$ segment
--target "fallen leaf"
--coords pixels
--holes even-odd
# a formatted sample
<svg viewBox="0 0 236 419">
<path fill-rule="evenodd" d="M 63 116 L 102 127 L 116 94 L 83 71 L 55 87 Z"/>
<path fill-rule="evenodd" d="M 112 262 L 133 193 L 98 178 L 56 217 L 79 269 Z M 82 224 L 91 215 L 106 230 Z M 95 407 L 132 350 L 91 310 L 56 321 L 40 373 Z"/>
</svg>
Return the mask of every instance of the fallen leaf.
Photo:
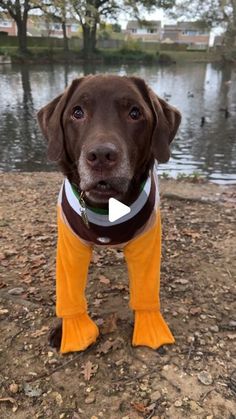
<svg viewBox="0 0 236 419">
<path fill-rule="evenodd" d="M 193 314 L 193 316 L 201 313 L 201 308 L 199 307 L 191 307 L 189 311 L 192 316 Z"/>
<path fill-rule="evenodd" d="M 30 335 L 35 338 L 36 338 L 45 334 L 46 334 L 49 329 L 49 327 L 47 326 L 43 326 L 43 327 L 35 332 L 34 332 Z"/>
<path fill-rule="evenodd" d="M 61 394 L 58 392 L 55 391 L 50 394 L 54 399 L 55 397 L 56 403 L 59 405 L 57 406 L 61 406 L 63 404 L 63 400 Z"/>
<path fill-rule="evenodd" d="M 98 353 L 101 354 L 107 354 L 109 351 L 113 346 L 113 342 L 108 340 L 107 341 L 100 345 L 100 347 L 98 349 Z"/>
<path fill-rule="evenodd" d="M 136 410 L 141 413 L 145 413 L 146 411 L 146 407 L 142 404 L 144 403 L 131 402 L 132 407 Z"/>
<path fill-rule="evenodd" d="M 103 299 L 95 299 L 93 304 L 94 304 L 95 307 L 97 307 L 101 304 L 102 300 Z"/>
<path fill-rule="evenodd" d="M 5 314 L 6 314 L 10 311 L 7 309 L 0 309 L 0 315 Z"/>
<path fill-rule="evenodd" d="M 123 259 L 124 257 L 123 252 L 120 252 L 116 251 L 115 255 L 117 259 Z"/>
<path fill-rule="evenodd" d="M 96 264 L 100 261 L 101 257 L 100 255 L 94 252 L 93 255 L 92 259 L 92 263 Z"/>
<path fill-rule="evenodd" d="M 101 344 L 98 349 L 97 352 L 100 354 L 106 354 L 112 349 L 117 350 L 115 349 L 119 349 L 122 345 L 123 341 L 121 338 L 118 338 L 113 341 L 112 340 L 108 340 Z"/>
<path fill-rule="evenodd" d="M 104 275 L 100 275 L 99 278 L 99 282 L 103 284 L 109 284 L 110 282 L 110 280 L 106 277 Z"/>
<path fill-rule="evenodd" d="M 101 332 L 104 334 L 108 334 L 114 332 L 116 329 L 117 331 L 117 326 L 116 321 L 117 323 L 117 317 L 116 313 L 112 313 L 109 317 L 106 318 L 101 328 Z"/>
<path fill-rule="evenodd" d="M 181 278 L 174 281 L 174 282 L 178 284 L 185 285 L 189 283 L 190 282 L 186 279 L 183 279 Z"/>
<path fill-rule="evenodd" d="M 46 241 L 51 239 L 52 238 L 48 235 L 40 235 L 42 236 L 37 236 L 35 239 L 38 241 Z"/>
<path fill-rule="evenodd" d="M 116 285 L 112 285 L 111 288 L 113 290 L 117 290 L 121 291 L 125 290 L 126 291 L 127 289 L 127 292 L 129 288 L 128 285 L 124 284 L 114 284 Z"/>
<path fill-rule="evenodd" d="M 85 381 L 90 381 L 91 377 L 96 374 L 97 370 L 98 370 L 98 366 L 97 364 L 93 364 L 91 361 L 87 361 L 87 363 L 83 365 L 82 366 L 82 373 L 85 379 Z"/>
<path fill-rule="evenodd" d="M 194 239 L 202 237 L 201 236 L 199 232 L 198 234 L 198 232 L 186 229 L 184 229 L 183 232 L 183 234 L 190 237 Z"/>
<path fill-rule="evenodd" d="M 228 339 L 232 340 L 236 339 L 236 334 L 229 334 L 227 335 Z"/>
</svg>

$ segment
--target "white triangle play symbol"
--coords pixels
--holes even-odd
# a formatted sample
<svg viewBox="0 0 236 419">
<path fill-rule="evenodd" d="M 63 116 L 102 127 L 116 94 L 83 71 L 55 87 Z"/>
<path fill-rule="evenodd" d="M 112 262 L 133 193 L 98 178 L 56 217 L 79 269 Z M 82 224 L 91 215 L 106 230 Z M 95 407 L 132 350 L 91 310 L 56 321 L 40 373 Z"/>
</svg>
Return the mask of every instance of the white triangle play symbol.
<svg viewBox="0 0 236 419">
<path fill-rule="evenodd" d="M 110 222 L 113 222 L 117 220 L 127 214 L 132 210 L 127 206 L 114 198 L 110 198 L 109 201 L 109 210 L 108 217 Z"/>
</svg>

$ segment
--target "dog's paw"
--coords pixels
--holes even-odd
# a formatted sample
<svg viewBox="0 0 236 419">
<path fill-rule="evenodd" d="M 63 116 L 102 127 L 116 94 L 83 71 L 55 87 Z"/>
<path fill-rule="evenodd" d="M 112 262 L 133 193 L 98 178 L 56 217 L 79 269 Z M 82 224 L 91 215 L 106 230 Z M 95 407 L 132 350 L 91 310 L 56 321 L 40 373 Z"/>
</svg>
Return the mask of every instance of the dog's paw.
<svg viewBox="0 0 236 419">
<path fill-rule="evenodd" d="M 134 346 L 147 346 L 153 349 L 156 349 L 165 344 L 170 344 L 174 343 L 174 338 L 170 331 L 161 314 L 159 311 L 155 311 L 137 310 L 135 313 L 135 321 L 133 337 L 132 344 Z"/>
<path fill-rule="evenodd" d="M 60 322 L 57 326 L 53 327 L 50 331 L 48 339 L 49 343 L 50 346 L 59 350 L 61 345 L 62 335 L 62 323 Z"/>
</svg>

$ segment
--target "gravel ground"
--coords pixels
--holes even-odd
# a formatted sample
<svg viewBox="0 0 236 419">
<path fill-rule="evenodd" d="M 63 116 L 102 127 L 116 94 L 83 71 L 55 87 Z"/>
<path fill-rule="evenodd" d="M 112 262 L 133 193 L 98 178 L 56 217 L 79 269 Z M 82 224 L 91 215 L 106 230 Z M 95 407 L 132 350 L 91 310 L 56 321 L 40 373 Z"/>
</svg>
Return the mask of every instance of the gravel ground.
<svg viewBox="0 0 236 419">
<path fill-rule="evenodd" d="M 134 348 L 130 344 L 134 319 L 128 307 L 128 288 L 127 273 L 122 252 L 112 249 L 95 250 L 90 268 L 87 292 L 90 313 L 99 326 L 101 332 L 98 342 L 83 353 L 61 355 L 48 346 L 47 338 L 50 328 L 55 322 L 55 291 L 56 201 L 62 177 L 57 173 L 6 173 L 1 175 L 1 195 L 3 202 L 0 223 L 2 248 L 1 252 L 0 309 L 1 331 L 0 368 L 0 418 L 28 419 L 36 418 L 111 419 L 162 419 L 202 418 L 207 419 L 236 419 L 236 309 L 235 286 L 236 261 L 235 248 L 235 212 L 236 192 L 233 187 L 227 188 L 205 183 L 194 184 L 183 181 L 162 180 L 163 255 L 161 293 L 162 311 L 176 338 L 176 344 L 154 351 L 144 347 Z"/>
</svg>

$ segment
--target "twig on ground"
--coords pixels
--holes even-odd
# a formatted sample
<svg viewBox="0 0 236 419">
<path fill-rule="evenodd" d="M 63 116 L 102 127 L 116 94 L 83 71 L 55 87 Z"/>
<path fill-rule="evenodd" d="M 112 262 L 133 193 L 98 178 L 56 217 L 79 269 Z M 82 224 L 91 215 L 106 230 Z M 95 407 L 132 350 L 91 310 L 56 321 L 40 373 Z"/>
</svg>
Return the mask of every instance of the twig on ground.
<svg viewBox="0 0 236 419">
<path fill-rule="evenodd" d="M 209 394 L 213 391 L 218 391 L 214 388 L 211 389 L 206 392 L 207 393 L 202 394 L 202 396 L 200 398 L 200 403 L 202 403 Z"/>
<path fill-rule="evenodd" d="M 160 401 L 161 400 L 159 400 L 155 402 L 155 405 L 150 413 L 145 419 L 150 419 L 154 416 L 156 411 L 157 405 Z"/>
<path fill-rule="evenodd" d="M 185 372 L 187 368 L 191 357 L 192 352 L 194 348 L 195 339 L 194 341 L 194 338 L 191 342 L 188 353 L 187 359 L 183 367 L 183 369 Z"/>
<path fill-rule="evenodd" d="M 11 336 L 8 338 L 10 342 L 9 341 L 9 345 L 11 345 L 14 339 L 24 331 L 24 329 L 22 329 L 16 333 L 12 336 Z"/>
</svg>

